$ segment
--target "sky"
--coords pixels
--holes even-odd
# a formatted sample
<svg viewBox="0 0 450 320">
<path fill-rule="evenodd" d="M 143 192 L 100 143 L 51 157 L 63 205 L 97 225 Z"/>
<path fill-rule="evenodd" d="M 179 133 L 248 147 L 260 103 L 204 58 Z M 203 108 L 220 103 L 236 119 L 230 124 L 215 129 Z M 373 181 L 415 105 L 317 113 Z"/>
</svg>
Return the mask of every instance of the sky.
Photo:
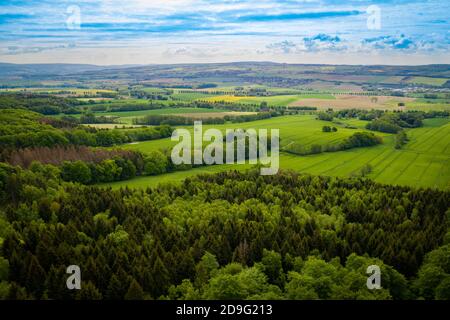
<svg viewBox="0 0 450 320">
<path fill-rule="evenodd" d="M 101 0 L 18 1 L 0 0 L 0 62 L 21 63 L 75 63 L 105 65 L 230 62 L 237 61 L 269 61 L 291 63 L 356 64 L 419 64 L 450 63 L 450 0 L 382 0 L 378 1 L 296 0 L 277 1 L 271 0 Z"/>
</svg>

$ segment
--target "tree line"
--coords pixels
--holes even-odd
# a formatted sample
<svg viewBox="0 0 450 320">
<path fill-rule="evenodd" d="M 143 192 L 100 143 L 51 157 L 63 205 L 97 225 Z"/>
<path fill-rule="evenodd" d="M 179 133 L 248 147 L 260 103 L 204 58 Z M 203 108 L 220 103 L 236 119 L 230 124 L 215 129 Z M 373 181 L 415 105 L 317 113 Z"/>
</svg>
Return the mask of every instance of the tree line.
<svg viewBox="0 0 450 320">
<path fill-rule="evenodd" d="M 109 147 L 115 145 L 137 141 L 151 140 L 164 138 L 170 136 L 173 129 L 165 125 L 148 128 L 137 128 L 120 130 L 116 129 L 107 130 L 78 126 L 70 121 L 58 120 L 43 118 L 39 114 L 28 111 L 15 109 L 5 109 L 0 115 L 0 147 L 3 149 L 16 149 L 32 147 L 50 147 L 60 145 L 74 145 L 97 146 Z"/>
<path fill-rule="evenodd" d="M 340 142 L 332 144 L 321 145 L 316 143 L 311 145 L 307 146 L 294 142 L 289 144 L 281 150 L 286 152 L 299 155 L 303 155 L 316 154 L 324 152 L 333 152 L 351 149 L 356 148 L 374 146 L 382 143 L 383 142 L 382 138 L 370 132 L 356 132 L 349 137 L 344 139 Z M 335 131 L 326 125 L 323 129 L 324 132 L 330 132 Z"/>
</svg>

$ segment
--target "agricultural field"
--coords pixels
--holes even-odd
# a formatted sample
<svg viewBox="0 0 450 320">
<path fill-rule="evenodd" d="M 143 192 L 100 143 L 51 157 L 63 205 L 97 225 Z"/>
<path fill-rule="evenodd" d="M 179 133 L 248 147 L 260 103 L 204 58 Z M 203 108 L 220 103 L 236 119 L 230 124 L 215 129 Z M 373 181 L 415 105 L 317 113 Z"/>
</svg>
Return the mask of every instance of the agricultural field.
<svg viewBox="0 0 450 320">
<path fill-rule="evenodd" d="M 447 82 L 449 80 L 446 78 L 442 78 L 422 77 L 410 77 L 412 78 L 408 78 L 405 82 L 407 83 L 418 84 L 422 84 L 434 86 L 441 86 Z"/>
<path fill-rule="evenodd" d="M 40 94 L 49 94 L 67 96 L 78 97 L 89 96 L 93 96 L 106 93 L 109 94 L 115 94 L 116 92 L 112 90 L 97 89 L 75 88 L 10 88 L 8 89 L 0 89 L 0 92 L 24 92 Z"/>
<path fill-rule="evenodd" d="M 157 109 L 149 110 L 128 111 L 114 112 L 104 112 L 98 113 L 99 115 L 110 116 L 117 116 L 122 118 L 133 117 L 140 117 L 148 115 L 155 115 L 182 114 L 205 113 L 212 112 L 210 113 L 225 112 L 228 110 L 215 109 L 195 108 L 185 107 L 187 108 L 168 108 Z"/>
<path fill-rule="evenodd" d="M 212 97 L 204 100 L 212 102 L 234 102 L 248 104 L 259 104 L 266 101 L 269 106 L 286 106 L 295 102 L 301 99 L 317 99 L 332 100 L 336 98 L 330 94 L 324 94 L 318 93 L 316 94 L 292 95 L 261 96 L 256 97 L 254 96 L 240 96 L 224 95 Z"/>
<path fill-rule="evenodd" d="M 119 112 L 99 112 L 93 113 L 97 116 L 118 117 L 117 121 L 118 123 L 130 125 L 135 118 L 139 118 L 150 115 L 174 115 L 186 117 L 193 117 L 201 119 L 208 118 L 222 118 L 227 115 L 232 115 L 236 116 L 241 115 L 254 114 L 254 112 L 231 112 L 224 109 L 188 108 L 166 108 L 150 110 L 127 111 Z M 75 117 L 79 117 L 82 115 L 79 114 Z"/>
<path fill-rule="evenodd" d="M 372 165 L 373 171 L 367 176 L 378 182 L 390 184 L 406 185 L 418 187 L 429 187 L 443 189 L 450 187 L 450 142 L 446 138 L 450 136 L 450 124 L 449 119 L 426 119 L 422 128 L 409 129 L 407 133 L 410 141 L 400 151 L 394 148 L 394 135 L 383 134 L 383 144 L 378 146 L 354 149 L 343 151 L 304 156 L 299 156 L 280 152 L 280 168 L 318 175 L 348 177 L 358 173 L 367 164 Z M 231 169 L 242 170 L 248 169 L 249 165 L 216 165 L 216 166 L 196 168 L 191 170 L 165 174 L 161 176 L 140 177 L 130 181 L 116 182 L 109 184 L 115 188 L 130 186 L 142 187 L 153 186 L 162 181 L 180 181 L 189 176 L 206 172 L 217 172 Z M 314 126 L 313 122 L 318 122 L 317 128 L 323 124 L 306 116 L 305 119 L 286 122 L 286 128 L 280 128 L 281 144 L 294 140 L 306 143 L 329 143 L 333 136 L 326 137 L 327 133 L 320 134 L 317 129 L 314 135 L 308 134 Z M 169 148 L 176 144 L 168 139 L 155 140 L 126 146 L 126 148 L 148 152 L 161 148 Z M 271 120 L 264 120 L 241 126 L 258 128 L 267 127 Z M 362 125 L 365 121 L 353 120 L 353 124 Z M 344 131 L 340 138 L 344 137 L 348 133 L 339 128 L 339 131 Z M 270 127 L 276 128 L 276 121 Z M 303 127 L 299 126 L 303 122 Z"/>
<path fill-rule="evenodd" d="M 316 120 L 314 115 L 297 115 L 293 116 L 286 116 L 244 123 L 238 124 L 208 125 L 203 125 L 203 131 L 212 128 L 219 129 L 224 133 L 226 129 L 269 129 L 280 129 L 280 147 L 283 148 L 293 143 L 299 144 L 303 146 L 309 146 L 313 144 L 318 144 L 323 145 L 336 143 L 350 136 L 354 133 L 360 131 L 365 131 L 364 126 L 366 122 L 357 120 L 346 120 L 340 121 L 344 124 L 337 124 L 325 121 Z M 168 138 L 159 140 L 145 141 L 130 145 L 123 146 L 126 148 L 147 152 L 161 148 L 171 148 L 178 142 L 173 142 Z M 322 132 L 322 127 L 328 125 L 334 126 L 338 128 L 338 132 L 328 133 Z M 357 125 L 359 129 L 348 129 L 343 126 L 347 123 L 353 126 Z M 193 133 L 193 127 L 186 128 Z M 380 133 L 376 134 L 380 136 L 385 136 L 386 134 Z"/>
<path fill-rule="evenodd" d="M 216 95 L 206 93 L 198 92 L 193 92 L 195 91 L 188 93 L 182 92 L 184 93 L 175 93 L 171 95 L 171 98 L 174 100 L 187 101 L 202 100 L 207 99 L 211 97 L 213 97 Z"/>
<path fill-rule="evenodd" d="M 383 110 L 388 109 L 396 109 L 401 110 L 406 108 L 404 107 L 399 107 L 397 103 L 403 103 L 407 105 L 416 99 L 412 98 L 383 96 L 365 96 L 343 95 L 337 95 L 332 99 L 328 99 L 308 97 L 302 98 L 290 104 L 290 106 L 313 106 L 319 109 L 325 109 L 332 108 L 337 110 L 342 109 L 356 108 L 357 109 L 379 109 Z"/>
</svg>

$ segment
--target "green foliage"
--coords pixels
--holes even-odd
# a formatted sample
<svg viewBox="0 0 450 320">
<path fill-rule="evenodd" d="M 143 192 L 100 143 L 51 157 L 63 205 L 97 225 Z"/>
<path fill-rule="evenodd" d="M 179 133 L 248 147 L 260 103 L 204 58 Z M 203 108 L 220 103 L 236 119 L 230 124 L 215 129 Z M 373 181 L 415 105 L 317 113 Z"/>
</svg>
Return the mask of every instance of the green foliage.
<svg viewBox="0 0 450 320">
<path fill-rule="evenodd" d="M 0 94 L 0 109 L 6 109 L 15 108 L 26 109 L 46 115 L 58 114 L 62 112 L 69 114 L 79 112 L 77 106 L 82 104 L 81 102 L 75 99 L 67 98 L 62 98 L 51 95 L 37 94 L 22 94 Z"/>
<path fill-rule="evenodd" d="M 333 121 L 334 117 L 333 113 L 327 112 L 319 112 L 318 115 L 318 119 L 324 121 Z"/>
<path fill-rule="evenodd" d="M 441 299 L 448 297 L 448 245 L 436 250 L 448 230 L 448 192 L 433 190 L 381 185 L 365 179 L 343 179 L 311 176 L 282 172 L 277 175 L 262 177 L 257 170 L 244 173 L 230 172 L 187 179 L 182 185 L 165 185 L 144 191 L 125 189 L 117 191 L 71 184 L 66 185 L 52 179 L 51 171 L 34 163 L 33 171 L 4 167 L 4 171 L 10 172 L 4 179 L 3 195 L 8 204 L 2 208 L 7 225 L 2 247 L 2 270 L 9 261 L 7 283 L 0 286 L 7 296 L 14 299 L 36 298 L 61 299 L 144 299 L 153 298 L 190 299 L 408 299 L 414 298 Z M 83 274 L 82 290 L 73 294 L 64 289 L 66 268 L 74 260 L 79 261 Z M 382 276 L 382 290 L 367 290 L 367 266 L 380 265 Z M 417 276 L 413 287 L 406 281 Z M 420 265 L 426 253 L 431 251 L 424 263 Z"/>
<path fill-rule="evenodd" d="M 169 164 L 169 161 L 166 155 L 165 156 L 162 152 L 156 151 L 151 151 L 144 159 L 144 174 L 149 175 L 156 175 L 161 174 L 166 172 Z"/>
<path fill-rule="evenodd" d="M 399 112 L 397 113 L 387 113 L 377 119 L 372 120 L 366 127 L 367 129 L 377 131 L 389 133 L 396 133 L 400 132 L 404 128 L 415 128 L 420 127 L 423 125 L 422 121 L 426 115 L 421 112 Z"/>
<path fill-rule="evenodd" d="M 97 146 L 102 146 L 106 147 L 135 141 L 152 140 L 167 137 L 171 135 L 172 129 L 168 126 L 164 126 L 148 128 L 139 128 L 124 130 L 117 129 L 105 130 L 98 130 L 81 126 L 69 122 L 61 121 L 57 121 L 52 118 L 46 118 L 39 114 L 25 110 L 15 109 L 4 109 L 0 114 L 0 147 L 4 148 L 17 149 L 31 147 L 47 147 L 64 146 L 70 144 L 76 145 Z"/>
<path fill-rule="evenodd" d="M 145 298 L 145 294 L 142 288 L 137 282 L 135 279 L 133 279 L 130 284 L 130 286 L 127 292 L 124 297 L 126 301 L 127 300 L 144 300 Z"/>
<path fill-rule="evenodd" d="M 396 149 L 400 149 L 408 142 L 408 138 L 405 131 L 403 130 L 398 133 L 397 134 L 395 140 L 395 147 Z"/>
<path fill-rule="evenodd" d="M 443 299 L 447 300 L 450 299 L 449 283 L 450 275 L 450 245 L 445 245 L 428 253 L 418 273 L 418 276 L 415 282 L 416 289 L 419 295 L 420 296 L 426 299 Z"/>
<path fill-rule="evenodd" d="M 81 161 L 76 161 L 74 162 L 64 162 L 61 168 L 61 176 L 65 181 L 69 181 L 78 182 L 82 184 L 86 184 L 90 183 L 92 178 L 91 171 L 89 167 L 85 162 Z"/>
<path fill-rule="evenodd" d="M 8 260 L 7 260 L 1 256 L 0 257 L 0 282 L 8 280 L 9 272 L 9 264 Z"/>
<path fill-rule="evenodd" d="M 76 299 L 79 300 L 91 300 L 89 301 L 96 300 L 100 300 L 103 298 L 101 294 L 94 284 L 90 281 L 89 281 L 85 283 L 84 282 L 81 288 L 82 289 L 77 292 Z"/>
</svg>

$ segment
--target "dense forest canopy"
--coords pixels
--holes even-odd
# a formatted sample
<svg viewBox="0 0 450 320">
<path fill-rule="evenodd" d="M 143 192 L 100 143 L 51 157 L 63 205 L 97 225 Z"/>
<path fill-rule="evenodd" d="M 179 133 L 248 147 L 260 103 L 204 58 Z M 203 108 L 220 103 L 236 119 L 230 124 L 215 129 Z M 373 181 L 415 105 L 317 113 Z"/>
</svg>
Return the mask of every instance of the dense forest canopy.
<svg viewBox="0 0 450 320">
<path fill-rule="evenodd" d="M 448 262 L 449 244 L 450 194 L 445 191 L 381 185 L 368 180 L 317 177 L 286 172 L 273 176 L 261 177 L 256 170 L 245 173 L 230 172 L 187 179 L 182 185 L 167 185 L 145 190 L 113 190 L 62 183 L 50 165 L 34 166 L 28 170 L 1 165 L 0 174 L 1 202 L 5 204 L 0 211 L 0 234 L 2 246 L 0 295 L 4 298 L 142 299 L 146 298 L 201 299 L 328 299 L 370 299 L 449 298 L 450 266 Z M 65 267 L 78 264 L 83 270 L 85 284 L 81 290 L 74 293 L 65 289 Z M 365 286 L 365 267 L 375 263 L 383 269 L 383 290 L 370 291 Z"/>
</svg>

